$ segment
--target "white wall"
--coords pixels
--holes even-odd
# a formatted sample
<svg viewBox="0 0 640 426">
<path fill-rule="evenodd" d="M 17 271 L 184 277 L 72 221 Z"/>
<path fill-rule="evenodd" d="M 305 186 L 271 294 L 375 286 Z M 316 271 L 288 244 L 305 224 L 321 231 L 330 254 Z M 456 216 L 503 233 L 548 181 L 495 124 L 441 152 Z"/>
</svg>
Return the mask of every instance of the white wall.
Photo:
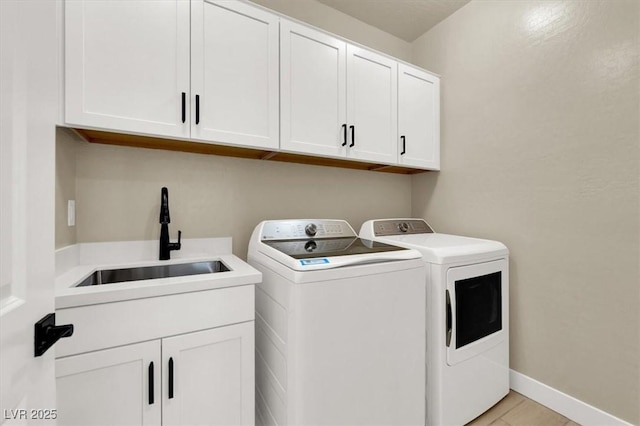
<svg viewBox="0 0 640 426">
<path fill-rule="evenodd" d="M 413 177 L 413 215 L 426 218 L 438 231 L 503 240 L 511 251 L 511 368 L 625 420 L 640 424 L 640 340 L 639 207 L 640 190 L 638 58 L 638 1 L 482 1 L 474 0 L 414 42 L 414 62 L 442 75 L 442 172 Z"/>
</svg>

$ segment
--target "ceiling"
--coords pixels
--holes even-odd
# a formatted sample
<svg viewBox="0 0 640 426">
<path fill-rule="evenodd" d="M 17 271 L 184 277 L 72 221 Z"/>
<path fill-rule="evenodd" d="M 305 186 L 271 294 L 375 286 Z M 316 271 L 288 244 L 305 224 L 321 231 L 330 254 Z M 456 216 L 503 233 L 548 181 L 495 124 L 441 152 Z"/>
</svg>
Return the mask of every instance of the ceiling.
<svg viewBox="0 0 640 426">
<path fill-rule="evenodd" d="M 317 0 L 320 2 L 375 27 L 402 39 L 408 42 L 412 42 L 427 31 L 470 1 L 471 0 Z"/>
</svg>

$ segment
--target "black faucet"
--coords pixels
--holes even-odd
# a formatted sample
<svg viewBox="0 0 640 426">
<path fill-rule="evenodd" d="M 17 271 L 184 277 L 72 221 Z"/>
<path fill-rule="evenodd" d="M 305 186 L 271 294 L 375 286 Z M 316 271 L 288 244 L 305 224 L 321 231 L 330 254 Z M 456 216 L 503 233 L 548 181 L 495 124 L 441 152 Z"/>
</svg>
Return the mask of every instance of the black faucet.
<svg viewBox="0 0 640 426">
<path fill-rule="evenodd" d="M 175 250 L 181 250 L 181 231 L 178 231 L 178 242 L 174 243 L 170 242 L 168 225 L 170 222 L 168 195 L 168 189 L 164 186 L 161 190 L 161 202 L 159 222 L 161 225 L 161 229 L 159 247 L 159 260 L 170 260 L 170 251 Z"/>
</svg>

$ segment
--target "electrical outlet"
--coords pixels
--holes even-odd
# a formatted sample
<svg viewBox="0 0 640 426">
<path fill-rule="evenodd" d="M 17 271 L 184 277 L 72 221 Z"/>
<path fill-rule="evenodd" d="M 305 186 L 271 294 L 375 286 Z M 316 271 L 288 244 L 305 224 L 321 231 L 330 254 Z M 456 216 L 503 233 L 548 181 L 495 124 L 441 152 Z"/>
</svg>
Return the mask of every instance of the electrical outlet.
<svg viewBox="0 0 640 426">
<path fill-rule="evenodd" d="M 70 227 L 75 226 L 75 200 L 68 200 L 68 226 Z"/>
</svg>

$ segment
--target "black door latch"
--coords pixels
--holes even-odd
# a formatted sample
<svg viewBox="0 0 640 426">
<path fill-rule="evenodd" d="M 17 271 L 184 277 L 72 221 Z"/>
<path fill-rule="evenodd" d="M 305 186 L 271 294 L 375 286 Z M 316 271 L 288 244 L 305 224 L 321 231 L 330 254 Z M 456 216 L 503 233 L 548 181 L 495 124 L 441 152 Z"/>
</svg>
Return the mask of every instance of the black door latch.
<svg viewBox="0 0 640 426">
<path fill-rule="evenodd" d="M 55 326 L 55 313 L 50 313 L 44 317 L 35 324 L 35 335 L 34 356 L 38 357 L 42 355 L 54 344 L 61 338 L 73 336 L 74 328 L 73 324 Z"/>
</svg>

